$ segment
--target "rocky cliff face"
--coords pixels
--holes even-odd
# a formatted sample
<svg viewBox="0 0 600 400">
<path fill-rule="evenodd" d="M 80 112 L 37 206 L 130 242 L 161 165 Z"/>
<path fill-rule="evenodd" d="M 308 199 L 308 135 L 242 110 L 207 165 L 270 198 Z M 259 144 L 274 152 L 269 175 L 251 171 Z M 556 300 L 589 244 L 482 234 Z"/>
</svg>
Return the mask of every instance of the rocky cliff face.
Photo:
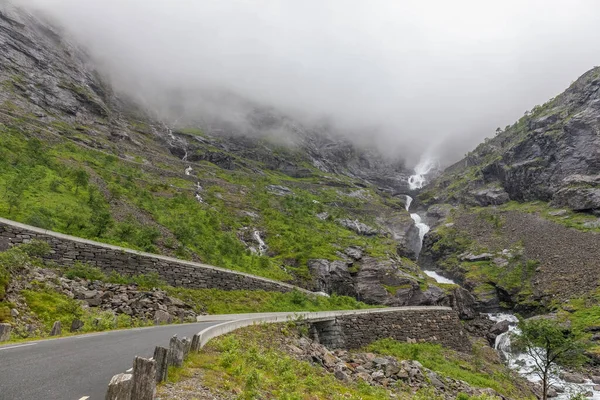
<svg viewBox="0 0 600 400">
<path fill-rule="evenodd" d="M 502 204 L 510 200 L 521 201 L 551 201 L 553 205 L 579 211 L 595 211 L 600 209 L 600 68 L 594 68 L 583 75 L 564 92 L 540 106 L 536 106 L 514 124 L 498 131 L 496 137 L 482 143 L 464 159 L 447 169 L 445 174 L 428 190 L 429 197 L 437 197 L 440 201 L 478 205 Z"/>
<path fill-rule="evenodd" d="M 436 304 L 450 300 L 414 264 L 419 243 L 418 232 L 404 206 L 408 172 L 402 160 L 389 160 L 373 149 L 363 149 L 324 126 L 304 124 L 273 109 L 238 99 L 244 105 L 235 125 L 226 120 L 166 122 L 119 91 L 96 69 L 94 61 L 72 39 L 48 22 L 2 1 L 0 10 L 0 189 L 11 193 L 0 201 L 0 215 L 44 228 L 163 254 L 196 260 L 283 280 L 330 293 L 349 295 L 377 304 Z"/>
</svg>

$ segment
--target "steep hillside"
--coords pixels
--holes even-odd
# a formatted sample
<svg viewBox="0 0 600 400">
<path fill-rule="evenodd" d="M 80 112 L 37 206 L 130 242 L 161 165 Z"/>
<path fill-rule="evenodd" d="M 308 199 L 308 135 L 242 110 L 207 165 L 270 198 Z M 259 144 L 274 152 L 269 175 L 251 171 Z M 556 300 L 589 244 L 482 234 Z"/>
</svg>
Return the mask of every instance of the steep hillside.
<svg viewBox="0 0 600 400">
<path fill-rule="evenodd" d="M 426 237 L 419 263 L 424 267 L 435 269 L 455 278 L 476 296 L 480 310 L 512 309 L 525 314 L 553 312 L 570 321 L 578 332 L 589 332 L 600 323 L 600 314 L 597 309 L 600 280 L 600 145 L 600 68 L 594 68 L 583 75 L 564 92 L 541 106 L 537 106 L 514 124 L 498 131 L 495 137 L 484 142 L 462 160 L 446 170 L 419 194 L 418 199 L 428 209 L 427 218 L 434 228 Z"/>
<path fill-rule="evenodd" d="M 52 230 L 132 248 L 190 259 L 299 284 L 310 289 L 353 296 L 370 303 L 397 305 L 451 302 L 446 291 L 429 284 L 434 282 L 422 274 L 414 262 L 419 244 L 418 232 L 404 205 L 407 174 L 401 160 L 387 160 L 373 150 L 362 150 L 322 128 L 306 126 L 273 110 L 249 103 L 244 118 L 249 123 L 242 132 L 222 121 L 168 125 L 118 92 L 95 70 L 93 61 L 57 28 L 3 2 L 0 6 L 0 192 L 0 216 Z"/>
<path fill-rule="evenodd" d="M 463 159 L 446 170 L 445 174 L 420 195 L 421 200 L 427 203 L 431 201 L 483 206 L 506 203 L 510 200 L 551 202 L 555 207 L 566 207 L 575 211 L 591 212 L 600 209 L 600 67 L 596 67 L 583 75 L 564 92 L 540 106 L 536 106 L 515 123 L 503 129 L 498 128 L 495 137 L 485 141 Z"/>
</svg>

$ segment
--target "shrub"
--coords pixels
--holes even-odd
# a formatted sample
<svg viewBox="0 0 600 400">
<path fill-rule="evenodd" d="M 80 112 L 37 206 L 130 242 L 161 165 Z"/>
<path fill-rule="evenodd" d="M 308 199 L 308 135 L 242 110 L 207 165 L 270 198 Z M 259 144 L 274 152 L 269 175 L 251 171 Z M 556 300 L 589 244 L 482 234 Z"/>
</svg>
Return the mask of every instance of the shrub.
<svg viewBox="0 0 600 400">
<path fill-rule="evenodd" d="M 106 281 L 107 279 L 106 275 L 98 268 L 90 265 L 79 262 L 75 262 L 75 264 L 64 272 L 64 276 L 69 279 L 82 278 L 82 279 Z"/>
</svg>

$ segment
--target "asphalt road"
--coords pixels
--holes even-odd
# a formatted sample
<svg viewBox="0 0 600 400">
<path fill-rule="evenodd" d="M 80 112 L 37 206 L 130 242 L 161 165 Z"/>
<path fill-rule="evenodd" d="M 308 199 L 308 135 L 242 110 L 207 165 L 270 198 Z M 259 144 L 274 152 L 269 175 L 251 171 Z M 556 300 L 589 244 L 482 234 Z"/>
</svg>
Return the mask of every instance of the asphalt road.
<svg viewBox="0 0 600 400">
<path fill-rule="evenodd" d="M 113 375 L 124 372 L 129 369 L 135 356 L 151 357 L 155 346 L 168 347 L 169 339 L 174 335 L 191 337 L 203 329 L 224 322 L 220 321 L 154 327 L 97 333 L 17 344 L 0 346 L 0 400 L 79 400 L 87 397 L 91 400 L 103 400 L 105 395 L 108 383 Z"/>
</svg>

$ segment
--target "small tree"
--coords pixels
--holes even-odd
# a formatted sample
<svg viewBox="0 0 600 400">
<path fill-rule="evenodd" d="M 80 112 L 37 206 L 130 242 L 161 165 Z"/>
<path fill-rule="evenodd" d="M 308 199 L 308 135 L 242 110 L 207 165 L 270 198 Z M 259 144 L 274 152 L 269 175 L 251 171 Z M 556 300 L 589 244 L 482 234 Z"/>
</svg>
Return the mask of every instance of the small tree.
<svg viewBox="0 0 600 400">
<path fill-rule="evenodd" d="M 88 186 L 89 182 L 89 175 L 87 171 L 83 169 L 78 169 L 74 171 L 74 182 L 76 186 L 76 190 L 75 193 L 77 194 L 80 187 L 84 188 Z"/>
<path fill-rule="evenodd" d="M 560 325 L 557 321 L 543 318 L 527 319 L 520 319 L 518 326 L 520 333 L 513 342 L 516 348 L 531 356 L 534 361 L 534 365 L 531 372 L 539 376 L 542 381 L 542 399 L 547 400 L 551 374 L 552 370 L 559 365 L 572 367 L 581 366 L 586 359 L 583 353 L 582 343 L 576 339 L 572 333 Z"/>
</svg>

